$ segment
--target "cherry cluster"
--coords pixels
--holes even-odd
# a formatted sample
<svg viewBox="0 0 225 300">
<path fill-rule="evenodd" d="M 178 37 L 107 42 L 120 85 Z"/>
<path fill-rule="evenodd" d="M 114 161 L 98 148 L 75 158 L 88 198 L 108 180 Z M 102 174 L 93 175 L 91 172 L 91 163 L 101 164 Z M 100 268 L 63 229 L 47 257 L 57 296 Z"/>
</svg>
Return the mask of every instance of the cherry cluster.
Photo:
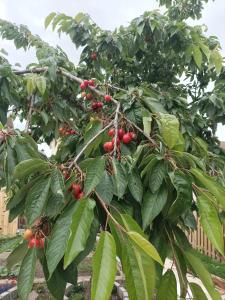
<svg viewBox="0 0 225 300">
<path fill-rule="evenodd" d="M 73 193 L 73 197 L 77 200 L 79 200 L 83 198 L 84 196 L 84 192 L 82 190 L 81 185 L 76 183 L 72 183 L 69 189 L 68 190 L 68 191 Z"/>
<path fill-rule="evenodd" d="M 93 101 L 91 107 L 93 111 L 97 111 L 103 108 L 103 102 L 101 101 L 96 101 L 96 100 L 92 98 L 94 98 L 92 93 L 83 91 L 81 94 L 82 98 L 86 100 L 91 100 Z M 83 90 L 85 90 L 90 86 L 94 87 L 95 85 L 93 80 L 85 80 L 80 84 L 80 88 Z M 110 102 L 112 99 L 110 95 L 105 95 L 104 98 L 105 102 Z"/>
<path fill-rule="evenodd" d="M 60 127 L 59 130 L 60 135 L 65 136 L 77 134 L 77 131 L 73 129 L 70 129 L 66 127 Z"/>
<path fill-rule="evenodd" d="M 32 229 L 26 229 L 24 233 L 24 239 L 27 240 L 28 240 L 28 248 L 39 248 L 43 249 L 44 247 L 44 240 L 43 236 L 37 235 L 33 233 Z"/>
<path fill-rule="evenodd" d="M 136 134 L 133 132 L 124 132 L 126 131 L 122 128 L 119 128 L 117 134 L 117 139 L 116 143 L 119 148 L 121 142 L 125 143 L 123 144 L 128 144 L 133 140 L 136 138 Z M 115 140 L 114 135 L 115 137 L 115 129 L 111 129 L 108 131 L 108 135 L 113 138 L 112 139 L 111 141 L 104 143 L 103 147 L 106 153 L 107 152 L 111 152 L 114 148 Z"/>
</svg>

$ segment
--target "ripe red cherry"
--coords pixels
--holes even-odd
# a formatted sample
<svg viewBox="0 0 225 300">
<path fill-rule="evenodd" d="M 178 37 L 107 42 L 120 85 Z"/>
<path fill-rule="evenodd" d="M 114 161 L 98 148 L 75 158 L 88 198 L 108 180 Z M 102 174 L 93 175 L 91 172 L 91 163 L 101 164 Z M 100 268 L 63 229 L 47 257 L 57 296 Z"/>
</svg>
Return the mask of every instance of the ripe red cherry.
<svg viewBox="0 0 225 300">
<path fill-rule="evenodd" d="M 71 186 L 72 190 L 73 190 L 75 195 L 77 195 L 81 192 L 81 188 L 80 184 L 78 184 L 72 183 Z"/>
<path fill-rule="evenodd" d="M 115 129 L 111 129 L 108 131 L 108 135 L 112 137 L 115 135 Z"/>
<path fill-rule="evenodd" d="M 93 102 L 92 105 L 92 109 L 95 110 L 98 108 L 98 102 Z"/>
<path fill-rule="evenodd" d="M 95 84 L 93 79 L 92 79 L 88 81 L 88 85 L 90 86 L 94 86 Z"/>
<path fill-rule="evenodd" d="M 132 140 L 135 139 L 136 139 L 136 134 L 133 132 L 129 132 L 130 136 L 131 136 Z"/>
<path fill-rule="evenodd" d="M 105 143 L 104 143 L 103 147 L 106 153 L 107 152 L 111 152 L 113 150 L 114 146 L 112 142 L 107 142 Z"/>
<path fill-rule="evenodd" d="M 81 83 L 80 86 L 81 89 L 84 90 L 86 89 L 86 85 L 83 83 Z"/>
<path fill-rule="evenodd" d="M 106 102 L 110 102 L 111 100 L 111 96 L 109 95 L 105 95 L 104 98 Z"/>
<path fill-rule="evenodd" d="M 94 51 L 91 55 L 91 59 L 94 60 L 98 59 L 97 58 L 97 53 L 95 52 Z"/>
<path fill-rule="evenodd" d="M 117 146 L 120 144 L 120 140 L 121 139 L 117 138 L 117 144 L 116 142 Z M 114 137 L 112 140 L 113 146 L 115 142 L 115 141 Z"/>
<path fill-rule="evenodd" d="M 63 172 L 64 177 L 66 180 L 70 178 L 70 177 L 69 173 L 65 170 Z"/>
<path fill-rule="evenodd" d="M 28 248 L 30 248 L 30 249 L 35 247 L 39 247 L 40 243 L 38 239 L 34 237 L 30 239 L 28 244 Z"/>
<path fill-rule="evenodd" d="M 91 100 L 93 97 L 94 96 L 90 93 L 89 92 L 86 96 L 86 97 L 87 100 Z"/>
<path fill-rule="evenodd" d="M 36 239 L 36 247 L 39 248 L 44 248 L 44 239 L 42 238 L 40 239 Z"/>
<path fill-rule="evenodd" d="M 65 129 L 62 127 L 60 128 L 58 129 L 60 130 L 58 130 L 60 134 L 64 134 L 65 133 Z"/>
<path fill-rule="evenodd" d="M 83 198 L 84 196 L 84 192 L 80 192 L 77 196 L 76 199 L 78 199 L 78 200 Z"/>
<path fill-rule="evenodd" d="M 71 129 L 70 131 L 70 135 L 77 134 L 76 130 Z"/>
<path fill-rule="evenodd" d="M 84 80 L 83 83 L 85 86 L 87 88 L 89 84 L 89 80 Z"/>
<path fill-rule="evenodd" d="M 130 134 L 129 133 L 125 133 L 127 134 L 124 134 L 122 140 L 124 144 L 129 144 L 131 142 L 132 138 Z"/>
<path fill-rule="evenodd" d="M 122 139 L 125 133 L 124 129 L 120 128 L 118 130 L 118 135 L 119 139 L 123 140 Z"/>
<path fill-rule="evenodd" d="M 102 108 L 103 107 L 103 103 L 99 101 L 98 103 L 97 101 L 98 108 Z"/>
</svg>

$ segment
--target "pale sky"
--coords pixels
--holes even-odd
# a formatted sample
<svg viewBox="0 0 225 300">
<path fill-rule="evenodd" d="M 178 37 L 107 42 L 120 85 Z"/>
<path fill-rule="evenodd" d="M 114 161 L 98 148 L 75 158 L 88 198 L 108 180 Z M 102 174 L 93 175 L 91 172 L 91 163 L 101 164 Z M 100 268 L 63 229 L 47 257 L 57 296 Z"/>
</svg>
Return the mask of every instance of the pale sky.
<svg viewBox="0 0 225 300">
<path fill-rule="evenodd" d="M 105 29 L 113 29 L 120 25 L 128 25 L 129 21 L 143 13 L 145 11 L 159 8 L 155 0 L 80 0 L 69 1 L 71 0 L 14 0 L 0 0 L 0 18 L 2 18 L 18 24 L 26 24 L 32 32 L 38 35 L 50 44 L 54 45 L 58 44 L 65 50 L 71 60 L 76 63 L 78 61 L 79 53 L 68 38 L 63 34 L 59 40 L 57 33 L 53 33 L 49 27 L 46 31 L 44 28 L 44 21 L 46 16 L 53 11 L 60 12 L 73 16 L 82 11 L 89 14 L 96 23 Z M 200 24 L 206 24 L 208 28 L 207 35 L 214 35 L 218 37 L 222 46 L 224 57 L 225 55 L 225 0 L 210 0 L 205 6 L 202 19 L 191 23 Z M 16 51 L 12 43 L 0 40 L 0 49 L 3 48 L 9 53 L 9 59 L 12 64 L 19 62 L 23 67 L 34 61 L 35 53 L 31 50 L 25 54 L 23 50 Z M 221 125 L 218 131 L 218 135 L 221 140 L 225 140 L 225 130 Z"/>
</svg>

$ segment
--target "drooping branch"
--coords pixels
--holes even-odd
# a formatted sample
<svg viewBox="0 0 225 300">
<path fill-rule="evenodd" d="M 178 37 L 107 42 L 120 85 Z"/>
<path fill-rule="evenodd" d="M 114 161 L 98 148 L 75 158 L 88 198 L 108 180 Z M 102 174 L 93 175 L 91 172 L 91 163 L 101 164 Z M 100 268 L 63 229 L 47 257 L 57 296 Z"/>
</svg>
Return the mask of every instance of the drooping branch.
<svg viewBox="0 0 225 300">
<path fill-rule="evenodd" d="M 145 136 L 147 140 L 149 140 L 152 144 L 156 146 L 157 145 L 155 141 L 148 135 L 138 126 L 123 115 L 121 111 L 120 113 L 120 106 L 119 102 L 115 99 L 111 97 L 111 101 L 116 105 L 117 105 L 117 108 L 115 117 L 114 121 L 115 119 L 118 121 L 118 117 L 116 117 L 119 114 L 131 125 L 138 131 L 143 135 Z M 57 72 L 60 74 L 77 83 L 80 84 L 84 81 L 80 78 L 61 68 L 59 68 Z M 46 67 L 42 67 L 44 68 L 35 68 L 27 70 L 15 71 L 13 72 L 17 75 L 24 75 L 28 73 L 41 73 L 46 71 L 49 69 Z M 88 88 L 97 95 L 103 97 L 105 96 L 105 93 L 100 91 L 95 87 L 89 86 Z M 114 126 L 115 128 L 116 121 L 115 120 Z M 114 148 L 114 152 L 115 154 L 115 150 Z"/>
</svg>

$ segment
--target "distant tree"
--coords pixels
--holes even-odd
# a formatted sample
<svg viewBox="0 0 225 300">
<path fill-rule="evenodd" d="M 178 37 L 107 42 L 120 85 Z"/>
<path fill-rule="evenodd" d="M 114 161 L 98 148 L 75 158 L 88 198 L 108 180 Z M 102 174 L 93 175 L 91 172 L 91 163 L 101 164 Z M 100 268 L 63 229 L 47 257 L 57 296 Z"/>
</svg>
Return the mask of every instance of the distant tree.
<svg viewBox="0 0 225 300">
<path fill-rule="evenodd" d="M 63 299 L 67 281 L 76 284 L 77 266 L 94 248 L 97 233 L 101 231 L 93 259 L 91 300 L 108 300 L 112 289 L 116 273 L 116 255 L 120 258 L 130 300 L 177 299 L 178 292 L 184 300 L 189 286 L 195 299 L 206 299 L 200 286 L 188 282 L 186 275 L 188 271 L 199 277 L 213 300 L 220 299 L 209 274 L 187 240 L 185 232 L 196 229 L 195 213 L 199 216 L 204 231 L 220 254 L 224 256 L 224 244 L 222 226 L 225 205 L 224 152 L 220 149 L 216 134 L 217 124 L 225 122 L 225 95 L 224 90 L 225 70 L 217 38 L 204 36 L 204 27 L 187 25 L 183 20 L 189 17 L 200 18 L 203 1 L 165 1 L 161 0 L 159 4 L 168 6 L 168 14 L 162 15 L 157 11 L 147 12 L 132 21 L 128 27 L 121 26 L 113 31 L 102 30 L 88 15 L 80 13 L 74 17 L 52 13 L 45 19 L 45 27 L 50 26 L 60 34 L 67 34 L 78 49 L 82 48 L 79 65 L 74 66 L 60 47 L 54 48 L 30 32 L 27 27 L 0 20 L 0 36 L 4 39 L 13 40 L 17 49 L 35 48 L 38 63 L 32 63 L 24 70 L 18 70 L 7 61 L 4 51 L 0 57 L 0 119 L 2 123 L 0 134 L 1 186 L 6 188 L 8 197 L 7 206 L 10 221 L 23 214 L 26 218 L 28 227 L 23 238 L 19 237 L 0 242 L 0 251 L 15 248 L 8 258 L 8 267 L 22 261 L 18 282 L 20 299 L 26 300 L 32 287 L 37 259 L 41 261 L 49 290 L 56 299 Z M 38 151 L 38 144 L 45 142 L 49 143 L 57 140 L 57 152 L 49 158 Z M 173 270 L 168 270 L 163 276 L 163 266 L 167 257 L 172 259 L 177 269 L 181 291 L 177 291 L 176 279 Z M 6 123 L 8 117 L 27 121 L 25 131 L 15 130 Z M 212 92 L 207 89 L 209 83 L 215 84 Z"/>
</svg>

